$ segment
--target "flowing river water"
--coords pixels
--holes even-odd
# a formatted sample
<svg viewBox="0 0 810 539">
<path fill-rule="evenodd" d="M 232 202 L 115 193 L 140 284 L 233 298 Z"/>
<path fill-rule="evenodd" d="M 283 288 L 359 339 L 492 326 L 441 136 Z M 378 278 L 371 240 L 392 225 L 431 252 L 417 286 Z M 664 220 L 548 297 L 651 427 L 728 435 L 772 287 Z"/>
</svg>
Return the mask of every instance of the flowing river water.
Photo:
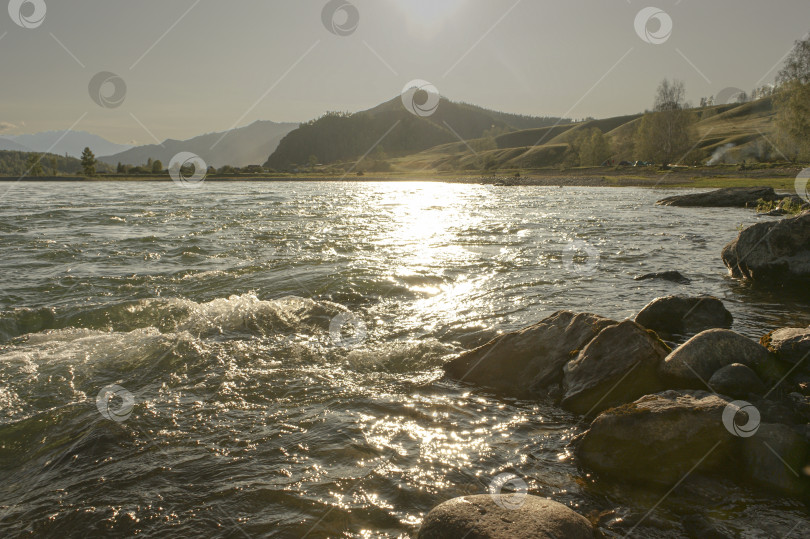
<svg viewBox="0 0 810 539">
<path fill-rule="evenodd" d="M 427 510 L 454 496 L 487 492 L 494 478 L 508 472 L 526 483 L 530 493 L 551 497 L 605 524 L 606 533 L 620 535 L 652 509 L 633 533 L 639 537 L 681 537 L 687 533 L 682 517 L 699 513 L 731 537 L 779 537 L 806 525 L 809 513 L 801 503 L 720 479 L 691 478 L 658 505 L 662 491 L 601 482 L 579 467 L 568 445 L 588 424 L 548 403 L 510 399 L 442 379 L 441 365 L 459 352 L 568 308 L 624 320 L 656 297 L 676 293 L 716 295 L 734 313 L 734 329 L 754 339 L 777 327 L 810 324 L 810 298 L 752 289 L 728 278 L 719 253 L 740 226 L 763 220 L 750 210 L 657 207 L 653 203 L 674 191 L 625 188 L 503 187 L 437 183 L 342 183 L 332 182 L 204 183 L 198 190 L 157 182 L 19 184 L 0 185 L 0 414 L 0 535 L 7 537 L 141 536 L 146 537 L 406 537 L 414 534 Z M 693 284 L 632 280 L 641 273 L 679 269 Z"/>
</svg>

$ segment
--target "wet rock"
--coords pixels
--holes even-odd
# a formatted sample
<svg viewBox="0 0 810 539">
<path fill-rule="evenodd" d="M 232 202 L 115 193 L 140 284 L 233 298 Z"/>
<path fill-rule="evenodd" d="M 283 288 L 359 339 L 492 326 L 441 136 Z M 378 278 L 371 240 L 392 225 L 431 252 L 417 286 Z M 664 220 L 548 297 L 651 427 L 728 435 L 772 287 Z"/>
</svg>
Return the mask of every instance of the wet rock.
<svg viewBox="0 0 810 539">
<path fill-rule="evenodd" d="M 668 197 L 657 202 L 658 205 L 689 207 L 756 207 L 759 200 L 772 201 L 780 200 L 780 196 L 776 194 L 772 187 L 736 187 L 734 188 L 725 188 L 714 191 Z"/>
<path fill-rule="evenodd" d="M 635 277 L 634 280 L 639 281 L 656 279 L 679 283 L 680 284 L 690 284 L 691 280 L 687 278 L 677 271 L 665 271 L 663 272 L 648 273 L 644 275 Z"/>
<path fill-rule="evenodd" d="M 666 391 L 661 393 L 646 396 L 631 403 L 604 412 L 596 418 L 575 448 L 576 455 L 585 466 L 605 476 L 624 481 L 672 485 L 694 468 L 703 471 L 717 469 L 727 462 L 732 453 L 734 438 L 722 424 L 722 414 L 729 401 L 706 391 Z"/>
<path fill-rule="evenodd" d="M 793 364 L 802 363 L 797 369 L 810 373 L 810 328 L 783 328 L 774 331 L 765 336 L 760 342 L 770 350 L 780 360 Z"/>
<path fill-rule="evenodd" d="M 745 365 L 738 363 L 733 363 L 716 371 L 709 380 L 709 384 L 712 389 L 721 394 L 740 399 L 747 397 L 750 393 L 759 395 L 764 394 L 767 390 L 766 386 L 753 370 Z"/>
<path fill-rule="evenodd" d="M 795 425 L 797 417 L 793 410 L 788 405 L 768 399 L 762 398 L 757 398 L 749 400 L 758 410 L 763 423 L 776 423 L 788 425 Z"/>
<path fill-rule="evenodd" d="M 795 416 L 799 418 L 799 420 L 805 423 L 810 423 L 810 397 L 797 392 L 794 392 L 789 394 L 787 399 Z"/>
<path fill-rule="evenodd" d="M 462 354 L 444 366 L 445 374 L 453 379 L 491 388 L 504 393 L 515 395 L 535 394 L 548 385 L 560 382 L 563 376 L 563 366 L 570 360 L 603 329 L 618 322 L 589 313 L 578 314 L 568 311 L 559 311 L 540 322 L 525 329 L 500 336 L 480 347 Z"/>
<path fill-rule="evenodd" d="M 660 373 L 663 379 L 670 387 L 685 388 L 706 388 L 705 384 L 719 369 L 734 363 L 739 363 L 747 366 L 759 374 L 761 369 L 767 364 L 770 358 L 769 351 L 759 344 L 730 330 L 720 329 L 712 329 L 700 333 L 689 340 L 667 356 L 662 364 Z"/>
<path fill-rule="evenodd" d="M 557 539 L 561 538 L 574 539 L 593 539 L 594 534 L 593 528 L 589 521 L 566 506 L 552 500 L 528 495 L 519 507 L 512 509 L 513 505 L 498 503 L 498 496 L 481 495 L 457 497 L 441 504 L 428 513 L 417 536 L 420 539 L 441 539 L 465 537 L 469 539 Z"/>
<path fill-rule="evenodd" d="M 810 212 L 806 212 L 796 217 L 756 224 L 743 230 L 736 239 L 723 248 L 722 257 L 732 276 L 736 278 L 760 282 L 766 285 L 775 286 L 806 283 L 810 273 Z"/>
<path fill-rule="evenodd" d="M 632 321 L 625 321 L 617 325 L 605 328 L 576 357 L 564 366 L 564 386 L 566 391 L 562 403 L 563 408 L 581 414 L 598 413 L 608 408 L 632 401 L 644 395 L 664 389 L 658 375 L 659 366 L 670 350 L 654 334 Z"/>
<path fill-rule="evenodd" d="M 808 479 L 803 470 L 810 452 L 807 440 L 801 433 L 786 425 L 762 423 L 754 435 L 745 439 L 743 450 L 743 459 L 747 476 L 762 486 L 786 495 L 801 496 L 808 493 Z"/>
<path fill-rule="evenodd" d="M 634 320 L 646 328 L 651 329 L 666 338 L 692 335 L 708 329 L 719 328 L 730 328 L 733 322 L 733 317 L 720 300 L 710 296 L 695 297 L 679 296 L 669 296 L 655 299 L 641 310 Z"/>
</svg>

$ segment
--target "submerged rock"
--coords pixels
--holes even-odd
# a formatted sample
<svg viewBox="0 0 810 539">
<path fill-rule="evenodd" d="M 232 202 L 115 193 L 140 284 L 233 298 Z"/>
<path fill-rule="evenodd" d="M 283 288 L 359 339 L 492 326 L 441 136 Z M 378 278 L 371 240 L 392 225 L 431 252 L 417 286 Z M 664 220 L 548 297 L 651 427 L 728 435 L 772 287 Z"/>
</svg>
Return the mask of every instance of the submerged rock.
<svg viewBox="0 0 810 539">
<path fill-rule="evenodd" d="M 612 320 L 588 313 L 575 314 L 569 311 L 559 311 L 540 322 L 522 330 L 501 335 L 483 346 L 462 354 L 445 365 L 444 370 L 447 376 L 453 379 L 491 388 L 508 394 L 521 395 L 535 393 L 544 387 L 559 382 L 563 376 L 563 366 L 571 359 L 604 328 L 618 323 Z"/>
<path fill-rule="evenodd" d="M 722 259 L 733 277 L 755 281 L 774 286 L 790 283 L 798 284 L 805 283 L 810 276 L 810 212 L 806 212 L 796 217 L 756 224 L 741 231 L 737 238 L 725 246 L 722 252 Z"/>
<path fill-rule="evenodd" d="M 660 364 L 669 352 L 669 348 L 654 335 L 633 321 L 625 321 L 617 325 L 605 328 L 572 360 L 564 366 L 564 382 L 565 394 L 562 401 L 562 407 L 580 414 L 598 413 L 610 407 L 632 401 L 644 395 L 665 389 L 659 380 L 658 371 Z"/>
<path fill-rule="evenodd" d="M 639 281 L 657 279 L 675 282 L 681 284 L 690 284 L 691 280 L 687 278 L 677 271 L 665 271 L 663 272 L 648 273 L 644 275 L 635 277 L 634 280 Z"/>
<path fill-rule="evenodd" d="M 760 374 L 766 366 L 770 358 L 769 351 L 759 344 L 730 330 L 720 329 L 712 329 L 700 333 L 689 340 L 667 356 L 661 366 L 661 375 L 665 382 L 672 387 L 685 388 L 706 388 L 705 383 L 721 368 L 736 363 L 744 364 Z"/>
<path fill-rule="evenodd" d="M 735 187 L 733 188 L 725 188 L 714 191 L 668 197 L 657 202 L 658 205 L 689 207 L 756 207 L 759 200 L 772 201 L 781 200 L 781 196 L 776 194 L 772 187 Z"/>
<path fill-rule="evenodd" d="M 679 296 L 669 296 L 655 299 L 642 309 L 634 320 L 643 326 L 656 332 L 666 338 L 692 335 L 708 329 L 721 328 L 730 328 L 733 322 L 733 317 L 720 300 L 710 296 L 695 297 Z"/>
<path fill-rule="evenodd" d="M 465 537 L 469 539 L 592 539 L 594 535 L 593 527 L 587 519 L 564 505 L 549 499 L 532 496 L 526 496 L 519 507 L 515 508 L 508 504 L 498 503 L 499 496 L 487 494 L 455 498 L 441 504 L 429 512 L 424 521 L 418 534 L 418 539 L 444 539 Z"/>
<path fill-rule="evenodd" d="M 781 328 L 770 333 L 763 338 L 760 342 L 776 355 L 778 359 L 794 364 L 801 363 L 798 369 L 810 373 L 810 328 Z"/>
<path fill-rule="evenodd" d="M 717 469 L 727 462 L 732 453 L 734 438 L 724 426 L 722 420 L 723 411 L 730 402 L 721 397 L 704 391 L 668 391 L 646 396 L 629 404 L 606 411 L 599 415 L 579 441 L 575 449 L 576 455 L 585 466 L 607 477 L 632 482 L 672 485 L 693 469 L 706 471 Z"/>
<path fill-rule="evenodd" d="M 767 391 L 766 386 L 753 370 L 745 365 L 738 363 L 733 363 L 716 371 L 708 381 L 710 387 L 719 393 L 735 398 L 744 398 L 751 394 L 761 395 Z"/>
</svg>

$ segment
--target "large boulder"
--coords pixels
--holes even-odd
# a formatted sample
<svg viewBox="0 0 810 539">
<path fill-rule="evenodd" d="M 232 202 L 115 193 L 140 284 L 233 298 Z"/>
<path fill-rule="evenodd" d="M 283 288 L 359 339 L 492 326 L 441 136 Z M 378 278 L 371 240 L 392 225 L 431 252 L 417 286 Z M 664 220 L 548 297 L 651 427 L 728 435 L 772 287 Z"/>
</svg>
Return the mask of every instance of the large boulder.
<svg viewBox="0 0 810 539">
<path fill-rule="evenodd" d="M 762 423 L 753 436 L 746 438 L 743 447 L 743 459 L 747 476 L 762 486 L 781 493 L 794 496 L 801 496 L 810 492 L 805 466 L 810 452 L 806 438 L 787 425 Z"/>
<path fill-rule="evenodd" d="M 743 230 L 734 241 L 725 246 L 722 252 L 722 259 L 733 277 L 761 282 L 770 285 L 782 285 L 788 283 L 806 283 L 810 275 L 810 212 L 805 212 L 796 217 L 773 221 L 758 223 Z"/>
<path fill-rule="evenodd" d="M 657 202 L 657 205 L 691 207 L 756 207 L 759 200 L 776 201 L 782 198 L 770 187 L 737 187 L 733 188 L 725 188 L 714 191 L 668 197 Z"/>
<path fill-rule="evenodd" d="M 563 366 L 571 359 L 604 328 L 618 323 L 612 320 L 588 313 L 577 314 L 569 311 L 559 311 L 540 322 L 522 330 L 501 335 L 483 346 L 462 354 L 445 365 L 444 369 L 447 376 L 453 379 L 488 387 L 507 394 L 520 395 L 535 393 L 545 386 L 559 382 L 563 375 Z"/>
<path fill-rule="evenodd" d="M 417 535 L 418 539 L 444 539 L 453 538 L 484 539 L 593 539 L 594 533 L 593 528 L 589 521 L 566 506 L 552 500 L 533 496 L 526 496 L 522 503 L 517 507 L 498 502 L 498 495 L 485 495 L 487 494 L 455 498 L 441 504 L 428 513 Z"/>
<path fill-rule="evenodd" d="M 733 363 L 718 370 L 712 375 L 708 382 L 709 386 L 715 391 L 721 394 L 740 399 L 745 398 L 752 394 L 759 395 L 764 394 L 767 390 L 766 386 L 753 370 L 747 366 L 739 363 Z"/>
<path fill-rule="evenodd" d="M 778 359 L 794 364 L 801 363 L 798 369 L 806 372 L 810 372 L 810 328 L 781 328 L 770 333 L 761 339 L 761 343 L 774 353 Z"/>
<path fill-rule="evenodd" d="M 582 464 L 606 477 L 633 482 L 672 485 L 693 469 L 706 471 L 718 469 L 727 463 L 733 452 L 735 438 L 723 425 L 723 411 L 730 402 L 719 396 L 703 391 L 668 391 L 646 396 L 631 403 L 604 412 L 596 418 L 576 446 L 575 451 Z"/>
<path fill-rule="evenodd" d="M 642 309 L 635 318 L 636 322 L 668 339 L 680 336 L 689 336 L 708 329 L 719 328 L 730 328 L 733 322 L 733 316 L 724 306 L 721 300 L 710 296 L 695 297 L 679 296 L 668 296 L 655 299 Z"/>
<path fill-rule="evenodd" d="M 628 320 L 616 325 L 605 328 L 572 360 L 564 366 L 564 384 L 565 394 L 561 404 L 565 409 L 581 414 L 598 413 L 608 408 L 632 401 L 644 395 L 663 390 L 658 374 L 659 366 L 670 350 L 657 336 L 634 322 Z"/>
<path fill-rule="evenodd" d="M 706 384 L 716 371 L 728 365 L 739 363 L 747 366 L 760 374 L 767 368 L 770 357 L 768 350 L 759 344 L 730 330 L 720 329 L 711 329 L 698 334 L 679 347 L 665 358 L 660 371 L 662 378 L 670 387 L 685 388 L 706 388 Z"/>
</svg>

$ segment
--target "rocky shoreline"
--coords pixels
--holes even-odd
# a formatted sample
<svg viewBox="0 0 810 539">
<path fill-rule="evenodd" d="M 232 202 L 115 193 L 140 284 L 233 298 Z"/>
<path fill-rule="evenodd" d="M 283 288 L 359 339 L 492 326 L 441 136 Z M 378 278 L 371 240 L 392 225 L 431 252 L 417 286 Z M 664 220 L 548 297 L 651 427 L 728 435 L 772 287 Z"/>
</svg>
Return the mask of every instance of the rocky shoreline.
<svg viewBox="0 0 810 539">
<path fill-rule="evenodd" d="M 528 328 L 504 334 L 449 361 L 444 367 L 446 378 L 509 397 L 543 400 L 580 416 L 590 427 L 570 443 L 573 456 L 582 469 L 608 485 L 645 484 L 673 490 L 690 475 L 722 478 L 810 504 L 810 328 L 775 328 L 756 342 L 731 330 L 734 319 L 719 299 L 707 296 L 671 296 L 654 299 L 631 320 L 616 321 L 591 313 L 557 312 Z M 433 509 L 426 518 L 418 537 L 607 537 L 605 531 L 564 505 L 524 493 L 506 494 L 501 491 L 449 500 Z M 802 285 L 810 279 L 810 210 L 795 217 L 757 224 L 744 230 L 723 249 L 722 256 L 732 277 L 771 287 Z M 678 206 L 749 206 L 753 197 L 775 200 L 782 198 L 767 188 L 730 189 L 666 199 L 658 204 Z M 678 281 L 682 276 L 672 272 L 652 277 Z"/>
</svg>

